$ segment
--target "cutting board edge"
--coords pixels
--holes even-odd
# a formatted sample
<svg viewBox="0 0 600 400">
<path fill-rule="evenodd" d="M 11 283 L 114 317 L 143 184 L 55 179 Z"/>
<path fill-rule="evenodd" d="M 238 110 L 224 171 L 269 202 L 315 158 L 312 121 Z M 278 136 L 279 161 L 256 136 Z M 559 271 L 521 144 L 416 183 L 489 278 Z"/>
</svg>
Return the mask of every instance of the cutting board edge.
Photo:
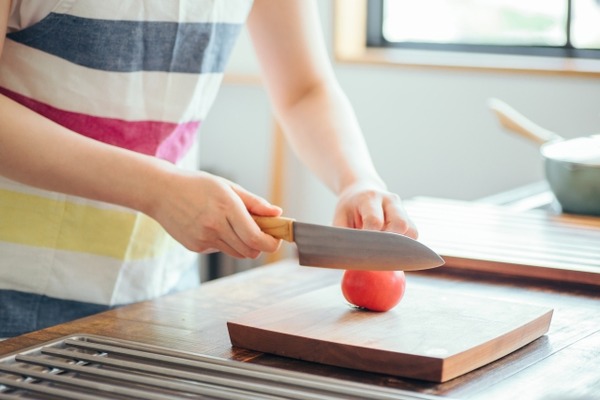
<svg viewBox="0 0 600 400">
<path fill-rule="evenodd" d="M 432 357 L 402 353 L 403 360 L 390 360 L 390 351 L 369 349 L 369 353 L 375 355 L 358 361 L 355 354 L 352 350 L 361 349 L 365 347 L 314 339 L 309 337 L 279 333 L 227 320 L 227 327 L 230 339 L 233 346 L 295 359 L 307 361 L 367 372 L 384 374 L 422 380 L 439 383 L 442 378 L 444 358 Z M 315 351 L 307 357 L 305 352 L 294 350 L 306 348 L 308 346 L 312 347 Z M 282 351 L 282 347 L 276 344 L 286 338 L 286 351 Z M 343 360 L 346 359 L 351 359 L 352 363 Z M 323 357 L 328 354 L 333 357 Z M 375 356 L 380 355 L 382 359 Z"/>
<path fill-rule="evenodd" d="M 494 362 L 533 342 L 541 337 L 549 331 L 554 309 L 550 308 L 538 317 L 521 327 L 512 330 L 501 336 L 460 353 L 454 355 L 445 360 L 441 372 L 441 378 L 440 382 L 445 382 Z M 482 349 L 491 348 L 492 350 L 486 357 L 482 357 L 478 363 L 465 363 L 465 358 L 469 358 L 472 353 L 481 353 Z M 495 346 L 501 341 L 511 342 L 511 346 Z M 523 330 L 529 333 L 523 336 Z M 528 331 L 527 327 L 535 328 Z M 503 349 L 500 351 L 494 349 L 494 348 Z M 467 364 L 468 368 L 463 366 Z"/>
</svg>

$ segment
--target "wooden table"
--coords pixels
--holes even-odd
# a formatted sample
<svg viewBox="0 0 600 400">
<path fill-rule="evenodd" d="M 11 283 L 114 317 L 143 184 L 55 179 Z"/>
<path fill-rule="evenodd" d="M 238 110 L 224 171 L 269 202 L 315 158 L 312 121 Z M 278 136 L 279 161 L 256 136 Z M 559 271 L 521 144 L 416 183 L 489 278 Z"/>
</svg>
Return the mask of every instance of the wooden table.
<svg viewBox="0 0 600 400">
<path fill-rule="evenodd" d="M 0 356 L 57 338 L 78 333 L 88 333 L 135 341 L 203 354 L 278 367 L 371 384 L 454 398 L 504 399 L 508 398 L 541 399 L 591 399 L 600 396 L 600 294 L 597 288 L 477 274 L 471 271 L 446 271 L 442 269 L 407 274 L 408 289 L 412 283 L 460 292 L 543 305 L 555 308 L 553 320 L 548 334 L 519 350 L 493 363 L 445 383 L 438 384 L 337 368 L 273 356 L 231 347 L 225 321 L 247 312 L 287 298 L 339 282 L 341 275 L 340 271 L 302 267 L 294 260 L 286 260 L 203 284 L 200 288 L 121 308 L 17 337 L 0 343 Z"/>
</svg>

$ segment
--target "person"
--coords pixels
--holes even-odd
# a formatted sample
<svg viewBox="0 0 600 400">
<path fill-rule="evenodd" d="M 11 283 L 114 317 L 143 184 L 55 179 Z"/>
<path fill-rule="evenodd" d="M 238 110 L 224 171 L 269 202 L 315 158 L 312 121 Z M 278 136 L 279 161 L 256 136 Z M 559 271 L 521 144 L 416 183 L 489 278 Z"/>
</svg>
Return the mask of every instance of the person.
<svg viewBox="0 0 600 400">
<path fill-rule="evenodd" d="M 279 241 L 260 231 L 251 216 L 279 216 L 283 210 L 230 181 L 198 169 L 195 148 L 198 130 L 216 94 L 228 56 L 242 27 L 247 24 L 274 111 L 298 157 L 339 197 L 332 224 L 352 228 L 393 231 L 416 238 L 417 232 L 396 194 L 389 192 L 375 169 L 353 110 L 336 80 L 321 34 L 315 1 L 209 0 L 166 2 L 158 0 L 133 1 L 115 0 L 1 0 L 0 21 L 0 282 L 0 337 L 9 337 L 125 304 L 151 299 L 181 288 L 197 265 L 197 254 L 219 251 L 238 258 L 256 258 L 263 252 L 277 251 Z"/>
</svg>

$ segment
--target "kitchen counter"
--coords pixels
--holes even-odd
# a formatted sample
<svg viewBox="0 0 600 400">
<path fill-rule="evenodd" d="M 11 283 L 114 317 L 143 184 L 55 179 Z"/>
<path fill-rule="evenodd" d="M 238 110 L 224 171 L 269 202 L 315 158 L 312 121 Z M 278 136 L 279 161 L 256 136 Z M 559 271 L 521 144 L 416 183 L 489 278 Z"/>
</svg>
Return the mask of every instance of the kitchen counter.
<svg viewBox="0 0 600 400">
<path fill-rule="evenodd" d="M 124 307 L 0 342 L 0 356 L 72 334 L 94 334 L 240 361 L 276 367 L 396 389 L 402 391 L 455 398 L 505 399 L 510 398 L 537 399 L 595 399 L 600 395 L 600 292 L 597 287 L 535 280 L 523 278 L 480 274 L 470 271 L 439 269 L 407 274 L 407 290 L 416 285 L 539 305 L 555 308 L 549 332 L 539 339 L 499 360 L 459 377 L 440 384 L 344 369 L 264 354 L 231 346 L 226 325 L 227 321 L 251 311 L 285 299 L 340 282 L 341 271 L 297 266 L 297 260 L 285 260 L 206 283 L 199 288 Z"/>
<path fill-rule="evenodd" d="M 473 203 L 422 198 L 405 203 L 420 229 L 420 239 L 442 254 L 446 260 L 446 266 L 432 270 L 407 274 L 407 290 L 422 288 L 537 305 L 554 309 L 551 325 L 547 334 L 503 358 L 444 383 L 435 383 L 328 366 L 231 347 L 226 323 L 251 311 L 340 282 L 341 271 L 298 266 L 297 259 L 285 260 L 205 283 L 199 288 L 120 308 L 0 342 L 0 357 L 72 335 L 90 334 L 131 341 L 256 365 L 263 365 L 397 390 L 398 398 L 407 398 L 406 394 L 426 398 L 435 396 L 466 399 L 560 399 L 581 400 L 600 399 L 600 236 L 600 218 L 559 215 L 548 204 L 547 186 L 536 185 L 515 192 Z"/>
</svg>

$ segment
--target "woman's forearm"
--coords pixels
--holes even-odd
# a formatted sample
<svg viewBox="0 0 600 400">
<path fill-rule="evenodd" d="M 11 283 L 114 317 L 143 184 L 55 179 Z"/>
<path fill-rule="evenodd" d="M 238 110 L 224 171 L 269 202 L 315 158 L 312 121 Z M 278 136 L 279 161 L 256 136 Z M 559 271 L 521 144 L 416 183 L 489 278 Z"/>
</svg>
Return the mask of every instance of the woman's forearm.
<svg viewBox="0 0 600 400">
<path fill-rule="evenodd" d="M 384 184 L 375 170 L 372 160 L 357 120 L 350 104 L 345 96 L 337 86 L 315 85 L 314 89 L 306 93 L 295 103 L 280 111 L 280 119 L 285 131 L 294 132 L 294 135 L 289 135 L 289 140 L 298 155 L 337 195 L 346 188 L 360 181 L 366 181 L 384 188 Z"/>
<path fill-rule="evenodd" d="M 249 31 L 265 76 L 265 83 L 278 118 L 283 127 L 293 148 L 305 164 L 315 173 L 337 194 L 359 181 L 367 181 L 383 189 L 383 184 L 376 173 L 352 107 L 338 86 L 323 40 L 315 1 L 301 0 L 281 2 L 274 2 L 267 0 L 255 0 L 249 19 Z"/>
<path fill-rule="evenodd" d="M 160 160 L 93 140 L 71 131 L 51 121 L 4 96 L 0 95 L 0 174 L 10 179 L 39 188 L 112 203 L 143 211 L 152 209 L 152 190 L 170 167 L 168 163 Z"/>
<path fill-rule="evenodd" d="M 254 222 L 249 213 L 267 216 L 279 215 L 281 210 L 255 195 L 228 181 L 201 171 L 184 171 L 165 161 L 90 139 L 60 126 L 5 97 L 0 96 L 0 175 L 35 187 L 115 204 L 141 211 L 158 221 L 173 237 L 190 250 L 201 252 L 220 250 L 235 257 L 257 257 L 261 251 L 275 251 L 279 244 L 278 240 L 262 232 Z"/>
</svg>

